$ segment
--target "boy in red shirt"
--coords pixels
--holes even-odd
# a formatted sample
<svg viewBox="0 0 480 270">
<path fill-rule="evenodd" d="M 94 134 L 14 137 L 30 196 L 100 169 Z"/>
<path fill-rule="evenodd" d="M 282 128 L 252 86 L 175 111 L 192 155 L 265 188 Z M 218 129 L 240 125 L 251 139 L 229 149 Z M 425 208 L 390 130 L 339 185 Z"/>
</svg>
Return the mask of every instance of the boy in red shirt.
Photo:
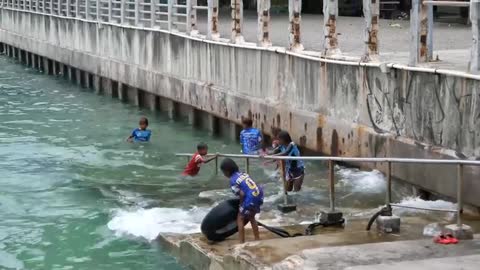
<svg viewBox="0 0 480 270">
<path fill-rule="evenodd" d="M 208 152 L 208 148 L 207 144 L 203 143 L 199 143 L 197 146 L 197 151 L 192 157 L 192 158 L 187 165 L 182 174 L 184 176 L 195 176 L 199 173 L 200 169 L 200 166 L 209 162 L 215 159 L 216 155 L 213 156 L 207 159 L 205 159 L 205 155 L 206 156 Z"/>
</svg>

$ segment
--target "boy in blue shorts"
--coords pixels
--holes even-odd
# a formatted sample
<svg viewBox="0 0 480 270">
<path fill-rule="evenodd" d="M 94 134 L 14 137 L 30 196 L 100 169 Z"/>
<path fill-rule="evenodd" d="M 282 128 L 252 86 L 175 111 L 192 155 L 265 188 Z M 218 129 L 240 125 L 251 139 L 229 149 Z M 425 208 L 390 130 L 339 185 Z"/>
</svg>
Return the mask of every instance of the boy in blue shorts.
<svg viewBox="0 0 480 270">
<path fill-rule="evenodd" d="M 292 191 L 297 192 L 301 190 L 303 183 L 305 172 L 305 168 L 303 160 L 285 160 L 285 172 L 287 183 L 287 191 Z M 273 156 L 283 156 L 300 157 L 301 155 L 297 145 L 293 141 L 287 131 L 281 131 L 278 135 L 279 142 L 280 146 L 276 149 L 273 150 L 270 154 Z"/>
<path fill-rule="evenodd" d="M 255 240 L 260 240 L 258 226 L 255 215 L 260 212 L 260 208 L 263 203 L 263 190 L 252 180 L 248 174 L 240 172 L 238 166 L 232 159 L 227 158 L 222 161 L 220 168 L 225 176 L 230 179 L 230 185 L 233 193 L 240 197 L 240 203 L 239 212 L 237 218 L 237 223 L 240 243 L 245 243 L 245 234 L 244 227 L 247 220 L 251 224 Z"/>
<path fill-rule="evenodd" d="M 245 118 L 242 122 L 244 128 L 240 134 L 240 141 L 242 148 L 242 153 L 246 155 L 257 155 L 261 149 L 262 137 L 261 131 L 253 127 L 253 121 L 249 118 Z"/>
<path fill-rule="evenodd" d="M 145 117 L 141 117 L 139 121 L 139 128 L 134 129 L 131 134 L 127 139 L 128 142 L 148 142 L 150 138 L 151 134 L 151 131 L 147 129 L 148 125 L 148 119 Z"/>
</svg>

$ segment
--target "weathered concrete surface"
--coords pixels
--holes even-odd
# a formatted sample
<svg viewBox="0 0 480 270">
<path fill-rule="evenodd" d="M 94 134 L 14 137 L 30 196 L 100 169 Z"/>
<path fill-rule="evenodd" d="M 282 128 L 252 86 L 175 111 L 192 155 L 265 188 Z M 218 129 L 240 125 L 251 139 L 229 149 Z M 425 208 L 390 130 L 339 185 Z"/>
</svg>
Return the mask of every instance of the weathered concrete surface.
<svg viewBox="0 0 480 270">
<path fill-rule="evenodd" d="M 253 241 L 250 229 L 246 231 L 247 243 L 239 245 L 236 235 L 220 243 L 210 243 L 200 234 L 185 235 L 169 234 L 162 234 L 156 239 L 166 250 L 179 259 L 180 262 L 195 269 L 276 269 L 280 270 L 301 269 L 343 269 L 350 266 L 365 265 L 371 265 L 404 261 L 469 255 L 476 254 L 480 251 L 480 235 L 475 236 L 474 240 L 461 241 L 459 245 L 446 246 L 435 244 L 430 238 L 426 239 L 421 235 L 423 226 L 418 218 L 405 218 L 402 230 L 397 234 L 383 234 L 373 230 L 369 232 L 365 231 L 366 220 L 350 220 L 345 228 L 319 228 L 314 231 L 317 235 L 292 238 L 280 238 L 260 227 L 260 241 Z M 305 229 L 301 225 L 283 228 L 292 233 L 301 232 Z"/>
<path fill-rule="evenodd" d="M 465 270 L 478 270 L 480 263 L 480 255 L 472 255 L 468 256 L 463 256 L 443 258 L 409 261 L 397 263 L 381 264 L 376 265 L 360 266 L 348 267 L 344 270 L 402 270 L 406 269 L 413 270 L 456 270 L 460 269 Z"/>
<path fill-rule="evenodd" d="M 380 264 L 386 264 L 390 265 L 396 262 L 428 259 L 435 258 L 456 257 L 461 256 L 478 254 L 480 251 L 480 237 L 478 234 L 474 240 L 463 241 L 456 245 L 440 245 L 436 244 L 431 240 L 421 240 L 389 242 L 359 245 L 313 249 L 304 251 L 299 255 L 293 256 L 278 264 L 272 268 L 276 270 L 299 269 L 324 269 L 329 270 L 352 269 L 398 269 L 396 268 L 370 268 L 371 265 Z M 461 264 L 454 269 L 464 269 Z M 352 266 L 366 265 L 364 267 L 352 267 Z M 412 268 L 415 269 L 426 269 L 424 268 Z M 446 269 L 442 267 L 435 269 Z M 401 268 L 405 270 L 411 268 Z"/>
<path fill-rule="evenodd" d="M 289 55 L 282 51 L 262 50 L 206 41 L 164 32 L 102 24 L 72 19 L 45 16 L 2 9 L 0 21 L 0 42 L 40 55 L 103 78 L 108 78 L 122 85 L 121 97 L 134 97 L 132 89 L 138 89 L 182 103 L 236 123 L 244 116 L 251 115 L 256 125 L 268 134 L 274 126 L 289 130 L 296 141 L 307 148 L 326 154 L 345 156 L 438 158 L 457 157 L 480 158 L 480 82 L 457 77 L 405 71 L 393 69 L 384 74 L 380 69 L 328 63 Z M 393 165 L 393 175 L 428 190 L 455 197 L 456 169 L 446 166 Z M 480 206 L 480 181 L 477 181 L 480 169 L 465 168 L 464 202 Z M 385 164 L 362 164 L 383 170 Z"/>
</svg>

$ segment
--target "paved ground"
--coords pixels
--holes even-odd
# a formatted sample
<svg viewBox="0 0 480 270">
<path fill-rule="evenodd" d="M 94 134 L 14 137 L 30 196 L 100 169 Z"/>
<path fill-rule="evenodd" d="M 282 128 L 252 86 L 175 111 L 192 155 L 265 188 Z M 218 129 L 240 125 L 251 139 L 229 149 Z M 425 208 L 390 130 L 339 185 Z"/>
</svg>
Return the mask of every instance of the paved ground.
<svg viewBox="0 0 480 270">
<path fill-rule="evenodd" d="M 458 23 L 458 19 L 443 18 L 442 21 L 436 21 L 434 29 L 434 56 L 439 55 L 440 62 L 430 63 L 431 66 L 461 70 L 467 70 L 470 54 L 469 50 L 472 43 L 472 37 L 471 28 L 464 24 Z M 408 63 L 409 39 L 409 20 L 385 20 L 381 19 L 380 24 L 380 45 L 381 61 L 396 62 L 404 64 Z M 361 56 L 363 52 L 363 34 L 364 19 L 359 17 L 339 17 L 337 25 L 337 30 L 339 34 L 339 44 L 343 53 L 350 56 Z M 302 42 L 306 50 L 317 51 L 321 50 L 323 15 L 304 14 L 302 18 Z M 288 47 L 288 16 L 284 14 L 272 15 L 271 36 L 273 46 Z M 247 42 L 255 42 L 257 33 L 257 16 L 255 12 L 246 11 L 244 15 L 244 37 Z M 231 31 L 231 26 L 229 10 L 221 10 L 219 25 L 221 36 L 229 39 Z M 199 29 L 202 34 L 206 34 L 206 13 L 199 13 Z"/>
<path fill-rule="evenodd" d="M 291 257 L 278 264 L 274 265 L 274 270 L 301 269 L 356 270 L 369 270 L 384 269 L 388 270 L 403 269 L 471 269 L 475 265 L 478 270 L 478 262 L 480 262 L 480 237 L 477 235 L 474 240 L 465 240 L 456 245 L 441 245 L 433 243 L 432 239 L 376 243 L 334 247 L 327 247 L 304 250 L 297 255 Z M 443 267 L 444 262 L 446 267 Z"/>
<path fill-rule="evenodd" d="M 459 270 L 459 269 L 466 270 L 475 270 L 479 269 L 480 261 L 480 255 L 472 255 L 468 256 L 463 256 L 447 258 L 421 260 L 396 263 L 373 265 L 365 266 L 349 267 L 344 270 L 402 270 L 406 269 L 413 270 Z"/>
</svg>

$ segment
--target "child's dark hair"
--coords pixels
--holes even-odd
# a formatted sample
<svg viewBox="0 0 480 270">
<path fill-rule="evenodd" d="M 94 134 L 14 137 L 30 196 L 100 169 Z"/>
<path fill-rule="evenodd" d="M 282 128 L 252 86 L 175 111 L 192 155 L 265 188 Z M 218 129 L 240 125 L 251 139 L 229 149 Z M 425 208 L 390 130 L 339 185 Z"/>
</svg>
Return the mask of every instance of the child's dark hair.
<svg viewBox="0 0 480 270">
<path fill-rule="evenodd" d="M 222 162 L 220 168 L 226 175 L 230 176 L 234 173 L 239 171 L 239 167 L 238 166 L 233 160 L 229 158 L 225 158 Z"/>
<path fill-rule="evenodd" d="M 197 150 L 201 150 L 208 149 L 208 145 L 205 143 L 202 142 L 197 145 Z"/>
<path fill-rule="evenodd" d="M 144 123 L 148 126 L 149 125 L 148 120 L 146 117 L 141 117 L 139 121 L 140 122 L 146 122 Z"/>
<path fill-rule="evenodd" d="M 244 118 L 242 121 L 242 125 L 243 124 L 248 127 L 252 127 L 253 125 L 253 120 L 251 118 L 247 117 L 248 118 Z"/>
<path fill-rule="evenodd" d="M 283 141 L 287 143 L 291 143 L 292 141 L 292 140 L 288 132 L 286 131 L 280 131 L 278 135 L 278 138 Z"/>
</svg>

